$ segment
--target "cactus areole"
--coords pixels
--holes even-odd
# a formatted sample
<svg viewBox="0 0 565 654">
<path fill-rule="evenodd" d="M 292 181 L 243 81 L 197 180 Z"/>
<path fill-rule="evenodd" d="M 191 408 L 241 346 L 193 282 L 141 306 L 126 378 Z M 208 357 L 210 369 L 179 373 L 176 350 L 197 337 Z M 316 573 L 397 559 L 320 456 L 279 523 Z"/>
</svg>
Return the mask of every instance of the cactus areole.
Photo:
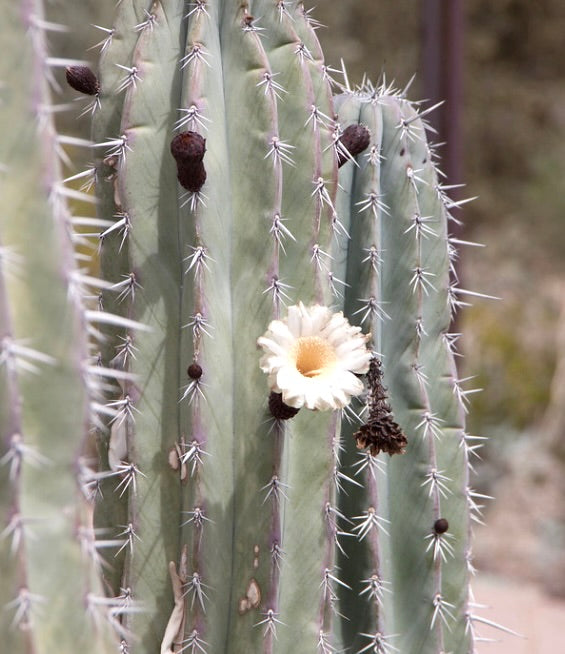
<svg viewBox="0 0 565 654">
<path fill-rule="evenodd" d="M 40 0 L 22 0 L 5 8 L 14 52 L 24 43 L 26 56 L 1 62 L 2 81 L 35 80 L 0 106 L 1 120 L 21 135 L 36 120 L 44 148 L 23 138 L 5 176 L 27 207 L 0 216 L 0 408 L 9 417 L 1 422 L 0 481 L 5 492 L 2 559 L 9 574 L 1 585 L 12 653 L 65 653 L 326 654 L 339 651 L 412 654 L 473 653 L 474 628 L 469 601 L 470 513 L 476 506 L 469 485 L 469 439 L 464 428 L 465 398 L 454 363 L 454 342 L 448 328 L 458 297 L 450 279 L 450 258 L 456 255 L 446 229 L 452 206 L 439 179 L 422 117 L 401 91 L 383 83 L 353 88 L 324 62 L 311 13 L 298 2 L 275 0 L 118 1 L 113 25 L 102 29 L 98 75 L 72 61 L 66 70 L 70 86 L 91 98 L 84 111 L 92 117 L 92 170 L 63 181 L 59 157 L 62 140 L 54 131 L 48 82 L 34 78 L 49 60 Z M 97 230 L 101 279 L 86 275 L 73 257 L 74 225 Z M 71 184 L 84 176 L 95 191 L 97 218 L 72 217 L 67 199 L 93 200 Z M 33 170 L 43 183 L 19 184 Z M 93 460 L 91 440 L 95 432 L 98 460 Z M 16 152 L 9 142 L 0 155 Z"/>
</svg>

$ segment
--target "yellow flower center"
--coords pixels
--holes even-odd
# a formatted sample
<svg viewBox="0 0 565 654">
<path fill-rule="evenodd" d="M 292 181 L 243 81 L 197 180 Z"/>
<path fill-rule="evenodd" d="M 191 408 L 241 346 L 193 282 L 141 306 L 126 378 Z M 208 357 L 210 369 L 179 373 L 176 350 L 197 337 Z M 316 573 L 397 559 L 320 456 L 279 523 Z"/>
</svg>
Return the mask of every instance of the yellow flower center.
<svg viewBox="0 0 565 654">
<path fill-rule="evenodd" d="M 334 349 L 323 339 L 317 336 L 298 338 L 294 348 L 295 361 L 297 370 L 303 375 L 307 377 L 317 377 L 327 372 L 332 369 L 337 359 Z"/>
</svg>

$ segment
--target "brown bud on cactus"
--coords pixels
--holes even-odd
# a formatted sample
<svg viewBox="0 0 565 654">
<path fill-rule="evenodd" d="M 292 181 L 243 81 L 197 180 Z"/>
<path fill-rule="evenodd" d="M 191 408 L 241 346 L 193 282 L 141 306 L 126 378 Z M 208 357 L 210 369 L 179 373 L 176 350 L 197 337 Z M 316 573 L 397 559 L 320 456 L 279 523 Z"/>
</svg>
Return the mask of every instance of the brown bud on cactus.
<svg viewBox="0 0 565 654">
<path fill-rule="evenodd" d="M 192 163 L 201 162 L 204 156 L 206 150 L 205 146 L 206 140 L 196 132 L 190 131 L 180 133 L 174 137 L 171 143 L 171 152 L 176 161 L 188 162 Z"/>
<path fill-rule="evenodd" d="M 358 124 L 354 124 L 347 127 L 344 131 L 339 140 L 341 146 L 338 150 L 338 167 L 340 167 L 352 158 L 364 151 L 369 146 L 371 134 L 366 126 Z"/>
<path fill-rule="evenodd" d="M 203 373 L 202 367 L 198 364 L 194 362 L 188 366 L 187 373 L 190 378 L 194 380 L 200 379 Z"/>
<path fill-rule="evenodd" d="M 283 402 L 281 393 L 270 392 L 268 403 L 269 409 L 274 418 L 281 420 L 287 420 L 294 417 L 298 413 L 299 409 L 287 405 Z"/>
<path fill-rule="evenodd" d="M 205 146 L 206 140 L 196 132 L 190 131 L 179 133 L 172 141 L 170 146 L 171 152 L 177 163 L 177 176 L 180 183 L 186 190 L 193 192 L 199 192 L 203 185 L 206 179 L 206 172 L 202 161 L 206 150 Z"/>
<path fill-rule="evenodd" d="M 434 523 L 433 529 L 436 534 L 442 534 L 448 531 L 449 525 L 447 519 L 443 518 L 438 518 Z"/>
<path fill-rule="evenodd" d="M 66 79 L 68 84 L 75 90 L 81 93 L 92 96 L 97 95 L 100 91 L 100 85 L 98 79 L 89 67 L 85 66 L 70 66 L 66 68 Z"/>
<path fill-rule="evenodd" d="M 200 191 L 207 177 L 204 166 L 201 162 L 195 164 L 183 163 L 177 162 L 177 177 L 180 183 L 186 190 L 196 193 Z"/>
</svg>

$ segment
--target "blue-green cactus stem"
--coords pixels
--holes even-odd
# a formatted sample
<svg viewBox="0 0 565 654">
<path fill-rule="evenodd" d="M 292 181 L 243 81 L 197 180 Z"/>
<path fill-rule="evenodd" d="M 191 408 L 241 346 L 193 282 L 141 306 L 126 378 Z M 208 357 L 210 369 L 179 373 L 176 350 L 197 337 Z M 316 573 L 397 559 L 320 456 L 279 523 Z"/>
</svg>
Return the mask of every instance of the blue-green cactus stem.
<svg viewBox="0 0 565 654">
<path fill-rule="evenodd" d="M 0 484 L 2 537 L 0 543 L 0 554 L 1 572 L 3 581 L 0 592 L 0 603 L 6 608 L 12 606 L 17 610 L 13 603 L 18 600 L 22 590 L 28 587 L 25 563 L 25 549 L 22 541 L 24 525 L 20 505 L 19 484 L 21 461 L 17 456 L 23 430 L 21 405 L 16 366 L 16 352 L 10 355 L 9 348 L 13 347 L 13 334 L 5 278 L 8 274 L 14 274 L 13 265 L 9 259 L 15 255 L 0 244 L 0 351 L 4 361 L 0 368 L 0 414 L 3 418 L 0 424 L 0 460 L 3 465 L 0 476 Z M 31 634 L 23 630 L 14 629 L 10 623 L 14 617 L 4 610 L 2 618 L 2 633 L 7 634 L 7 645 L 14 651 L 23 651 L 31 647 Z"/>
<path fill-rule="evenodd" d="M 174 441 L 155 441 L 157 426 L 149 427 L 146 414 L 163 415 L 147 403 L 160 396 L 145 386 L 135 404 L 135 430 L 127 457 L 141 473 L 136 479 L 137 499 L 130 494 L 130 523 L 141 525 L 127 575 L 136 599 L 146 603 L 142 570 L 148 570 L 142 521 L 131 510 L 132 504 L 163 518 L 145 497 L 149 462 L 179 446 L 182 461 L 192 472 L 183 491 L 181 544 L 189 543 L 187 594 L 193 596 L 186 620 L 186 638 L 235 643 L 251 638 L 272 648 L 272 631 L 254 625 L 276 626 L 268 617 L 278 613 L 279 596 L 286 607 L 295 605 L 296 588 L 291 584 L 277 592 L 282 538 L 293 541 L 280 530 L 280 498 L 263 501 L 273 479 L 296 467 L 282 462 L 281 426 L 268 421 L 264 380 L 256 367 L 255 339 L 273 317 L 280 316 L 288 287 L 297 299 L 324 301 L 329 286 L 320 259 L 329 248 L 336 168 L 331 131 L 318 117 L 332 115 L 331 99 L 317 51 L 313 57 L 285 13 L 280 17 L 274 5 L 268 8 L 273 42 L 265 46 L 244 6 L 237 13 L 229 2 L 221 9 L 213 3 L 198 3 L 189 11 L 185 51 L 178 54 L 162 33 L 164 23 L 173 32 L 171 12 L 164 6 L 166 18 L 154 10 L 151 28 L 142 31 L 126 66 L 137 73 L 128 84 L 119 133 L 128 142 L 117 168 L 119 200 L 131 223 L 128 247 L 132 273 L 166 256 L 168 266 L 177 266 L 175 285 L 181 289 L 178 308 L 166 312 L 167 324 L 176 324 L 182 347 L 172 337 L 165 339 L 178 374 L 176 401 L 181 400 L 179 411 L 165 411 L 180 422 L 166 433 Z M 167 52 L 180 63 L 179 128 L 196 130 L 206 138 L 206 184 L 180 211 L 178 227 L 174 223 L 178 212 L 173 160 L 166 161 L 167 176 L 150 176 L 160 164 L 151 165 L 151 153 L 160 154 L 172 134 L 171 115 L 160 121 L 158 107 L 176 94 L 172 89 L 156 101 L 147 79 L 166 80 L 155 53 Z M 141 378 L 148 376 L 138 360 L 155 376 L 158 348 L 149 349 L 150 341 L 161 342 L 163 321 L 154 320 L 155 308 L 144 310 L 149 287 L 168 284 L 153 268 L 140 276 L 131 316 L 153 328 L 152 336 L 135 336 L 136 358 L 131 370 Z M 328 440 L 317 441 L 323 456 L 312 454 L 322 478 L 331 479 L 336 423 L 329 423 Z M 325 533 L 328 487 L 322 483 L 320 495 L 307 495 L 319 519 L 320 533 Z M 334 533 L 330 533 L 322 550 L 327 564 L 313 573 L 318 582 L 304 584 L 320 598 L 318 587 L 332 558 Z M 183 372 L 192 359 L 202 367 L 201 381 L 187 380 Z M 289 569 L 306 570 L 300 550 L 289 552 Z M 314 44 L 315 38 L 302 13 L 296 13 L 296 22 Z M 226 107 L 254 107 L 243 126 L 240 115 Z M 294 262 L 309 260 L 313 276 L 303 276 Z M 171 208 L 150 206 L 149 199 L 166 195 Z M 258 589 L 271 606 L 254 604 L 249 592 Z M 252 610 L 241 612 L 233 597 L 249 599 Z M 167 567 L 160 558 L 160 583 L 168 585 Z M 300 432 L 312 431 L 310 416 L 303 417 Z M 225 404 L 234 389 L 233 422 Z M 197 527 L 194 518 L 196 509 L 208 519 Z M 233 499 L 228 491 L 235 479 L 241 479 Z M 229 197 L 216 194 L 219 187 L 232 189 Z M 300 508 L 299 522 L 307 520 L 308 510 Z M 301 446 L 289 458 L 303 459 Z M 249 323 L 260 326 L 255 334 L 248 333 Z M 232 383 L 236 372 L 247 384 Z M 102 113 L 106 82 L 102 74 Z M 234 528 L 239 535 L 237 544 L 231 541 Z M 220 552 L 206 543 L 222 543 Z M 257 306 L 257 316 L 249 315 L 252 306 Z M 319 624 L 310 635 L 317 640 Z M 224 56 L 232 48 L 239 56 Z M 250 469 L 248 460 L 261 461 Z M 152 544 L 151 555 L 161 556 Z M 225 565 L 217 563 L 223 552 Z M 163 611 L 160 624 L 169 616 Z"/>
<path fill-rule="evenodd" d="M 346 295 L 345 311 L 354 320 L 371 324 L 372 346 L 376 354 L 380 353 L 381 339 L 381 322 L 385 315 L 380 286 L 380 271 L 383 254 L 381 222 L 387 219 L 388 209 L 382 197 L 381 172 L 382 124 L 379 107 L 368 104 L 357 94 L 344 94 L 337 98 L 336 104 L 341 128 L 360 123 L 369 126 L 371 141 L 366 151 L 355 160 L 344 165 L 340 170 L 340 183 L 343 189 L 352 189 L 338 194 L 338 210 L 345 226 L 336 244 L 336 273 L 355 289 Z M 391 633 L 384 615 L 384 594 L 391 587 L 382 566 L 382 539 L 390 528 L 381 508 L 386 505 L 386 495 L 377 483 L 384 473 L 384 466 L 368 453 L 354 453 L 349 443 L 349 450 L 343 460 L 344 465 L 353 471 L 355 480 L 362 479 L 364 488 L 362 502 L 353 498 L 360 493 L 341 495 L 339 509 L 353 521 L 348 527 L 355 539 L 348 539 L 344 546 L 349 560 L 341 559 L 345 577 L 354 579 L 353 594 L 341 592 L 344 614 L 355 616 L 356 625 L 342 624 L 345 643 L 353 638 L 360 648 L 368 643 L 357 634 L 377 634 L 375 644 L 380 647 L 380 638 L 384 644 Z M 362 612 L 351 607 L 359 593 L 367 607 Z M 350 437 L 351 427 L 344 431 Z"/>
<path fill-rule="evenodd" d="M 119 132 L 125 143 L 117 167 L 117 186 L 119 200 L 131 223 L 131 231 L 128 236 L 129 276 L 133 283 L 126 298 L 132 316 L 149 329 L 132 335 L 137 354 L 129 364 L 134 378 L 144 381 L 129 383 L 124 390 L 125 399 L 132 402 L 131 429 L 126 436 L 127 452 L 124 463 L 128 465 L 130 478 L 122 481 L 122 488 L 128 484 L 128 523 L 136 534 L 126 555 L 123 584 L 131 590 L 134 601 L 150 614 L 160 613 L 159 598 L 170 593 L 168 562 L 178 560 L 178 536 L 180 508 L 180 480 L 171 468 L 166 455 L 178 440 L 178 380 L 180 376 L 179 337 L 179 290 L 182 273 L 182 259 L 178 241 L 178 213 L 173 160 L 167 156 L 167 174 L 163 174 L 161 162 L 168 151 L 172 129 L 171 97 L 178 97 L 180 76 L 175 66 L 163 65 L 163 55 L 178 61 L 180 54 L 179 35 L 184 9 L 171 1 L 150 7 L 155 25 L 137 30 L 138 37 L 118 90 L 125 93 Z M 164 631 L 164 610 L 160 622 L 148 621 L 144 613 L 133 613 L 123 617 L 125 626 L 147 643 L 154 642 L 157 648 Z M 163 389 L 168 387 L 174 391 L 163 395 Z M 154 574 L 153 570 L 160 570 L 166 574 Z M 161 183 L 168 179 L 168 187 Z"/>
<path fill-rule="evenodd" d="M 115 595 L 124 586 L 142 611 L 127 613 L 121 620 L 149 651 L 185 648 L 203 651 L 326 651 L 423 647 L 422 652 L 467 651 L 471 639 L 464 633 L 466 592 L 452 587 L 448 577 L 467 588 L 467 474 L 458 389 L 446 335 L 449 318 L 446 213 L 420 121 L 404 99 L 381 86 L 346 94 L 335 103 L 340 115 L 336 124 L 328 74 L 315 34 L 315 24 L 300 3 L 273 1 L 198 1 L 185 8 L 170 0 L 157 4 L 122 2 L 100 69 L 100 107 L 95 117 L 95 142 L 114 144 L 96 179 L 101 221 L 117 218 L 104 232 L 101 267 L 114 289 L 104 293 L 104 309 L 120 315 L 122 343 L 132 344 L 127 359 L 112 333 L 101 355 L 106 367 L 120 367 L 119 386 L 106 407 L 114 419 L 102 441 L 104 484 L 97 525 L 123 524 L 115 537 L 124 542 L 107 577 Z M 303 409 L 287 422 L 268 413 L 268 385 L 258 365 L 257 339 L 273 320 L 285 319 L 288 304 L 334 304 L 372 335 L 371 347 L 381 357 L 393 415 L 410 438 L 407 455 L 380 462 L 369 453 L 356 453 L 352 434 L 357 425 L 342 430 L 341 415 Z M 205 140 L 205 181 L 180 187 L 170 145 L 174 136 L 189 130 Z M 337 189 L 340 130 L 357 122 L 367 126 L 372 136 L 368 151 L 342 166 Z M 448 533 L 433 529 L 439 517 L 449 519 Z M 125 318 L 145 325 L 146 331 L 128 329 Z"/>
<path fill-rule="evenodd" d="M 283 431 L 277 424 L 269 435 L 270 420 L 266 408 L 266 389 L 258 396 L 254 395 L 264 381 L 258 368 L 249 364 L 257 356 L 255 341 L 243 336 L 251 324 L 267 323 L 281 310 L 282 298 L 275 289 L 280 277 L 278 248 L 272 237 L 271 228 L 276 215 L 282 215 L 282 194 L 288 166 L 274 151 L 285 137 L 281 135 L 277 99 L 272 90 L 261 84 L 273 73 L 259 34 L 248 23 L 248 14 L 245 6 L 237 12 L 226 2 L 220 24 L 220 39 L 229 46 L 218 53 L 225 68 L 224 110 L 226 115 L 227 139 L 232 209 L 232 247 L 230 255 L 233 280 L 232 295 L 234 350 L 234 425 L 233 462 L 236 485 L 233 508 L 233 525 L 239 535 L 234 540 L 231 579 L 235 594 L 229 607 L 230 632 L 226 643 L 236 650 L 246 641 L 260 652 L 263 647 L 262 627 L 253 627 L 263 620 L 262 612 L 269 609 L 276 612 L 278 572 L 271 551 L 280 541 L 278 524 L 282 499 L 277 482 L 280 477 Z M 226 57 L 229 47 L 240 54 L 237 58 Z M 252 108 L 248 114 L 240 114 L 236 108 L 246 106 Z M 261 595 L 260 601 L 254 597 L 258 591 Z M 273 292 L 265 291 L 271 284 Z M 238 379 L 246 380 L 241 387 Z"/>
<path fill-rule="evenodd" d="M 2 571 L 12 568 L 16 574 L 3 577 L 2 600 L 12 597 L 2 613 L 4 644 L 11 652 L 113 652 L 118 645 L 99 577 L 99 560 L 91 525 L 92 507 L 84 475 L 90 468 L 90 389 L 99 383 L 90 374 L 90 356 L 87 339 L 87 314 L 82 296 L 89 278 L 79 272 L 75 259 L 68 198 L 72 194 L 63 181 L 60 147 L 71 140 L 58 136 L 53 121 L 53 101 L 49 85 L 54 79 L 47 53 L 47 30 L 54 27 L 45 18 L 41 1 L 13 2 L 3 13 L 3 30 L 7 49 L 0 65 L 0 77 L 8 90 L 0 106 L 1 124 L 12 126 L 0 138 L 0 160 L 6 163 L 1 189 L 4 207 L 0 221 L 0 240 L 2 244 L 2 350 L 0 354 L 2 407 L 9 401 L 8 419 L 3 424 L 0 476 L 11 501 L 10 524 L 1 526 L 4 537 L 0 554 Z"/>
<path fill-rule="evenodd" d="M 349 248 L 363 248 L 364 256 L 349 257 L 347 279 L 355 289 L 350 311 L 371 319 L 376 350 L 382 355 L 387 386 L 394 415 L 409 438 L 407 454 L 386 462 L 386 471 L 375 471 L 378 484 L 368 481 L 366 497 L 361 501 L 359 516 L 367 516 L 357 530 L 359 537 L 369 522 L 369 512 L 374 509 L 374 535 L 364 579 L 392 586 L 394 593 L 371 592 L 368 586 L 365 596 L 373 603 L 375 613 L 369 627 L 352 627 L 369 635 L 385 651 L 386 636 L 390 645 L 403 648 L 424 647 L 421 651 L 440 652 L 445 648 L 466 653 L 471 645 L 464 635 L 466 624 L 467 533 L 465 526 L 465 497 L 466 461 L 460 443 L 463 432 L 461 407 L 453 392 L 452 368 L 447 372 L 446 334 L 450 315 L 447 300 L 448 279 L 447 214 L 437 189 L 437 177 L 423 136 L 424 126 L 403 98 L 380 97 L 380 90 L 357 98 L 347 95 L 340 103 L 345 110 L 362 100 L 359 121 L 368 125 L 375 139 L 368 156 L 358 161 L 350 204 L 354 208 Z M 434 533 L 434 521 L 447 511 L 456 518 L 447 535 Z M 460 591 L 444 581 L 448 565 L 450 578 L 457 576 Z M 416 604 L 410 609 L 411 602 L 428 602 L 428 609 L 416 615 Z M 409 517 L 415 510 L 429 518 L 417 524 Z M 412 584 L 420 576 L 423 590 L 415 597 Z M 401 259 L 385 255 L 392 251 L 404 252 Z M 457 478 L 445 475 L 446 469 L 460 471 Z"/>
<path fill-rule="evenodd" d="M 328 257 L 337 165 L 332 148 L 331 118 L 333 111 L 329 83 L 324 77 L 319 47 L 312 29 L 299 9 L 290 16 L 280 10 L 276 3 L 259 3 L 252 10 L 262 17 L 256 27 L 269 26 L 261 35 L 277 83 L 281 88 L 278 106 L 280 137 L 284 143 L 292 145 L 292 165 L 282 164 L 284 178 L 282 216 L 292 237 L 284 242 L 284 251 L 280 252 L 279 279 L 288 285 L 288 299 L 323 302 L 329 300 Z M 276 616 L 264 615 L 262 628 L 269 634 L 268 626 L 277 631 L 277 648 L 286 650 L 299 632 L 304 647 L 316 647 L 322 631 L 328 628 L 327 613 L 329 593 L 327 571 L 332 575 L 335 531 L 328 522 L 334 516 L 327 510 L 334 505 L 331 470 L 335 467 L 333 447 L 337 426 L 335 421 L 301 411 L 288 425 L 282 480 L 286 486 L 282 538 L 283 553 L 279 598 Z M 306 495 L 300 480 L 304 474 L 319 480 Z M 311 272 L 304 276 L 296 261 L 310 264 Z M 309 433 L 325 433 L 326 438 L 309 439 Z M 314 528 L 309 536 L 303 528 L 308 521 Z M 292 625 L 292 629 L 278 624 L 275 620 Z M 305 445 L 308 449 L 308 457 L 303 456 Z"/>
<path fill-rule="evenodd" d="M 140 34 L 134 27 L 144 20 L 143 8 L 131 0 L 120 3 L 113 26 L 104 31 L 104 38 L 100 43 L 101 55 L 98 68 L 100 91 L 93 121 L 92 138 L 97 146 L 95 156 L 106 155 L 96 168 L 97 218 L 110 223 L 100 233 L 100 263 L 104 271 L 104 278 L 112 284 L 121 284 L 131 271 L 128 236 L 132 228 L 131 220 L 120 199 L 117 181 L 120 158 L 121 115 L 125 94 L 117 91 L 125 74 L 123 66 L 131 68 L 132 53 Z M 119 476 L 101 474 L 98 483 L 100 496 L 105 499 L 96 503 L 95 526 L 111 540 L 124 541 L 120 534 L 128 523 L 128 492 L 114 492 L 120 480 Z M 120 438 L 111 439 L 112 432 L 109 423 L 117 414 L 116 408 L 103 406 L 111 401 L 119 401 L 122 397 L 121 387 L 117 384 L 101 398 L 101 418 L 104 426 L 97 432 L 101 472 L 117 472 L 123 445 L 117 446 L 131 429 L 129 418 L 121 419 Z M 103 324 L 101 330 L 105 337 L 99 340 L 100 358 L 105 366 L 128 372 L 135 353 L 135 332 L 128 332 L 123 326 Z M 103 574 L 113 596 L 119 596 L 124 585 L 123 569 L 127 548 L 122 548 L 123 542 L 101 550 L 105 563 Z M 101 293 L 101 309 L 118 317 L 132 318 L 131 300 L 119 301 L 120 292 L 110 290 Z M 110 452 L 117 449 L 117 455 Z"/>
</svg>

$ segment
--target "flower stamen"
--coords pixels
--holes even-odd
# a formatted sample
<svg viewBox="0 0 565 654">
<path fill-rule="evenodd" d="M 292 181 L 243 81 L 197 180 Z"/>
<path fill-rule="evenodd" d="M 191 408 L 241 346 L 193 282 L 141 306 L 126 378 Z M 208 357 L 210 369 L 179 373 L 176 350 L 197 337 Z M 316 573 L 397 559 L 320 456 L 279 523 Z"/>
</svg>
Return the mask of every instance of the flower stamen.
<svg viewBox="0 0 565 654">
<path fill-rule="evenodd" d="M 318 377 L 330 371 L 334 368 L 337 359 L 334 348 L 330 346 L 327 342 L 320 337 L 316 336 L 298 338 L 294 348 L 295 352 L 296 369 L 304 376 L 309 377 Z"/>
</svg>

